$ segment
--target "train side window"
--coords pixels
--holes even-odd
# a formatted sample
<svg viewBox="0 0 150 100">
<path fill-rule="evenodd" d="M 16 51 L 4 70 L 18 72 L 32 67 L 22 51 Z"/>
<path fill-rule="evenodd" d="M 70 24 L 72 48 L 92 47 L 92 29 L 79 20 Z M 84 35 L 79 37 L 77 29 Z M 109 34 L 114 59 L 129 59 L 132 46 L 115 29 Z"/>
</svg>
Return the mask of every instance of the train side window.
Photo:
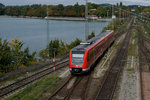
<svg viewBox="0 0 150 100">
<path fill-rule="evenodd" d="M 90 57 L 91 59 L 92 57 L 92 51 Z"/>
<path fill-rule="evenodd" d="M 88 59 L 87 59 L 89 62 L 90 54 L 91 53 L 88 53 Z"/>
<path fill-rule="evenodd" d="M 91 57 L 93 57 L 93 51 L 92 49 Z"/>
<path fill-rule="evenodd" d="M 88 62 L 90 60 L 91 56 L 91 52 L 89 52 L 88 55 Z"/>
</svg>

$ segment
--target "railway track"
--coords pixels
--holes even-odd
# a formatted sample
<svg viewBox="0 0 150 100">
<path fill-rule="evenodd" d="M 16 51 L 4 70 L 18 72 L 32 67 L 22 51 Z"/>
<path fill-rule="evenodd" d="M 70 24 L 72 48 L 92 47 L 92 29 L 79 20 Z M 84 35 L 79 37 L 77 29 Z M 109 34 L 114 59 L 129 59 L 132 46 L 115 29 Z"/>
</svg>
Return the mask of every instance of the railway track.
<svg viewBox="0 0 150 100">
<path fill-rule="evenodd" d="M 83 100 L 85 100 L 86 91 L 91 78 L 91 74 L 89 74 L 89 75 L 81 77 L 70 76 L 70 77 L 63 85 L 63 86 L 58 89 L 49 99 L 50 100 L 52 100 L 60 97 L 56 97 L 59 95 L 57 94 L 63 94 L 63 96 L 61 98 L 65 100 L 70 100 L 68 99 L 73 98 L 78 95 L 75 93 L 78 93 L 80 98 Z M 14 83 L 9 85 L 2 88 L 0 88 L 0 98 L 2 98 L 15 91 L 39 79 L 51 73 L 52 71 L 53 73 L 53 68 L 48 68 L 48 69 L 41 71 L 30 76 L 20 80 Z M 76 79 L 72 87 L 71 88 L 67 90 L 65 89 L 65 92 L 61 90 L 64 89 L 62 88 L 66 88 L 66 86 L 73 78 L 77 78 Z M 56 66 L 56 70 L 57 70 L 61 68 L 63 68 L 63 67 L 68 65 L 68 61 L 61 63 L 57 65 Z M 62 65 L 63 64 L 65 65 Z M 82 89 L 79 89 L 80 88 Z"/>
<path fill-rule="evenodd" d="M 143 72 L 150 72 L 150 49 L 145 45 L 145 41 L 148 41 L 146 42 L 150 43 L 149 40 L 150 39 L 146 37 L 142 35 L 142 34 L 141 30 L 138 29 L 139 38 L 138 41 L 139 50 L 140 58 L 139 56 L 140 63 L 142 67 L 140 67 L 140 71 Z"/>
<path fill-rule="evenodd" d="M 85 96 L 85 93 L 88 86 L 88 84 L 90 80 L 91 74 L 83 76 L 82 77 L 80 76 L 70 76 L 66 82 L 59 88 L 55 91 L 56 92 L 52 94 L 48 100 L 70 100 L 70 99 L 78 97 L 78 99 L 80 99 L 84 100 Z M 68 87 L 71 82 L 72 84 L 72 85 L 69 89 Z M 74 79 L 74 83 L 73 81 Z"/>
<path fill-rule="evenodd" d="M 142 36 L 142 39 L 148 42 L 149 44 L 150 42 L 150 38 L 146 37 L 147 36 Z"/>
<path fill-rule="evenodd" d="M 70 76 L 66 82 L 58 89 L 52 94 L 48 100 L 66 100 L 75 99 L 84 100 L 88 99 L 85 97 L 87 96 L 86 91 L 87 91 L 90 83 L 92 79 L 91 76 L 93 74 L 89 74 L 89 75 L 80 77 L 76 76 Z M 115 68 L 111 70 L 112 75 L 108 75 L 109 78 L 110 76 L 111 81 L 109 80 L 108 85 L 105 86 L 108 88 L 109 88 L 109 90 L 105 90 L 104 88 L 104 90 L 106 94 L 105 95 L 107 94 L 106 91 L 108 92 L 112 89 L 110 89 L 112 85 L 110 87 L 110 84 L 114 84 L 109 82 L 114 82 L 115 82 L 115 86 L 117 84 L 116 77 L 116 76 L 119 77 L 119 74 L 121 70 L 119 67 L 124 65 L 123 64 L 125 62 L 119 62 L 121 61 L 117 62 L 122 64 L 119 65 L 118 64 L 118 68 Z M 128 46 L 130 38 L 128 37 L 130 37 L 130 33 L 128 33 L 127 38 L 126 36 L 124 45 L 127 45 L 125 46 L 120 47 L 124 49 L 120 49 L 117 55 L 121 55 L 120 56 L 125 52 L 127 52 L 128 48 L 125 47 Z M 123 60 L 127 53 L 124 53 L 124 54 L 124 56 L 122 58 L 116 57 L 116 62 L 118 58 Z M 67 87 L 71 84 L 69 83 L 72 83 L 72 86 L 69 88 Z M 125 51 L 122 51 L 123 50 Z M 115 67 L 115 64 L 114 65 Z M 114 89 L 113 90 L 114 92 Z"/>
<path fill-rule="evenodd" d="M 123 34 L 121 33 L 125 33 L 126 32 L 126 28 L 123 27 L 129 26 L 127 25 L 131 23 L 129 23 L 130 21 L 128 18 L 127 22 L 122 25 L 118 30 L 114 36 L 116 40 L 118 38 Z"/>
<path fill-rule="evenodd" d="M 0 98 L 1 98 L 19 89 L 39 79 L 40 79 L 45 76 L 50 74 L 50 73 L 54 72 L 53 67 L 49 67 L 51 68 L 48 68 L 44 70 L 38 72 L 30 76 L 26 77 L 22 79 L 7 86 L 0 88 Z M 67 66 L 68 66 L 69 62 L 68 60 L 61 63 L 57 64 L 56 65 L 56 69 L 54 70 L 58 70 Z"/>
<path fill-rule="evenodd" d="M 126 63 L 120 60 L 122 60 L 126 59 L 129 45 L 129 42 L 131 38 L 130 30 L 132 29 L 132 25 L 133 21 L 132 19 L 131 24 L 129 28 L 126 36 L 117 52 L 116 56 L 112 61 L 110 65 L 110 68 L 107 74 L 105 75 L 101 85 L 100 85 L 99 89 L 95 98 L 95 100 L 112 100 L 115 90 L 120 74 L 121 70 L 122 72 L 123 67 L 125 64 Z"/>
<path fill-rule="evenodd" d="M 142 31 L 140 29 L 136 29 L 138 30 L 138 36 L 139 34 L 138 40 L 138 44 L 139 50 L 138 48 L 139 56 L 139 62 L 140 60 L 139 64 L 140 68 L 139 66 L 140 76 L 140 84 L 141 96 L 141 100 L 145 100 L 144 93 L 144 89 L 143 84 L 144 86 L 143 79 L 143 74 L 141 73 L 146 72 L 150 72 L 150 49 L 147 49 L 149 48 L 145 45 L 145 41 L 149 43 L 150 43 L 149 37 L 148 39 L 146 36 L 143 36 Z"/>
</svg>

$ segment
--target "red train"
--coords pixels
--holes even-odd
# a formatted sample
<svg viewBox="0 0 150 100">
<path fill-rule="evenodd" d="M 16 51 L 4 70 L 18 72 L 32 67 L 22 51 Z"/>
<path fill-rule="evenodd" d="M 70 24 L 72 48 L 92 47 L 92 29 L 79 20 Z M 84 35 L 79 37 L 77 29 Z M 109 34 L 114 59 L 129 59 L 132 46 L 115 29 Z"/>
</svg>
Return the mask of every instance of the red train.
<svg viewBox="0 0 150 100">
<path fill-rule="evenodd" d="M 81 74 L 85 72 L 88 72 L 90 69 L 94 64 L 99 57 L 102 56 L 102 55 L 111 44 L 113 43 L 114 39 L 114 32 L 111 30 L 109 30 L 91 39 L 84 42 L 80 43 L 81 44 L 77 46 L 70 50 L 69 59 L 69 69 L 72 74 Z"/>
</svg>

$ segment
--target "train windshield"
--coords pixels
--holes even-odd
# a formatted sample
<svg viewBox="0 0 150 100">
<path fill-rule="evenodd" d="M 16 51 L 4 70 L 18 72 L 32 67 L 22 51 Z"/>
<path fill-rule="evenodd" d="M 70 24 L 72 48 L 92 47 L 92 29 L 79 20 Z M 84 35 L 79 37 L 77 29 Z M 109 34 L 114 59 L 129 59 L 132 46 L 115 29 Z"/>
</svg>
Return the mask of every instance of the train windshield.
<svg viewBox="0 0 150 100">
<path fill-rule="evenodd" d="M 76 65 L 80 65 L 83 64 L 84 55 L 84 51 L 72 51 L 72 64 Z"/>
</svg>

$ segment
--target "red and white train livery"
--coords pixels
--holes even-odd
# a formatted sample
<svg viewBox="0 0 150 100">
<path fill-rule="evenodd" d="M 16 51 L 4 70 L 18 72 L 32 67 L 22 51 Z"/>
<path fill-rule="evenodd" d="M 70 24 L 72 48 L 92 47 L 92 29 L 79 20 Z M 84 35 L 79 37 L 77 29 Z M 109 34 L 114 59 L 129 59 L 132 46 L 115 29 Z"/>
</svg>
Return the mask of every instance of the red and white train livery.
<svg viewBox="0 0 150 100">
<path fill-rule="evenodd" d="M 114 39 L 114 32 L 112 30 L 108 30 L 108 31 L 102 33 L 91 39 L 84 42 L 80 43 L 81 44 L 77 46 L 70 50 L 69 59 L 69 69 L 72 74 L 81 74 L 85 72 L 88 72 L 90 69 L 95 63 L 98 58 L 105 52 L 107 48 L 109 48 L 112 43 L 113 43 Z"/>
</svg>

